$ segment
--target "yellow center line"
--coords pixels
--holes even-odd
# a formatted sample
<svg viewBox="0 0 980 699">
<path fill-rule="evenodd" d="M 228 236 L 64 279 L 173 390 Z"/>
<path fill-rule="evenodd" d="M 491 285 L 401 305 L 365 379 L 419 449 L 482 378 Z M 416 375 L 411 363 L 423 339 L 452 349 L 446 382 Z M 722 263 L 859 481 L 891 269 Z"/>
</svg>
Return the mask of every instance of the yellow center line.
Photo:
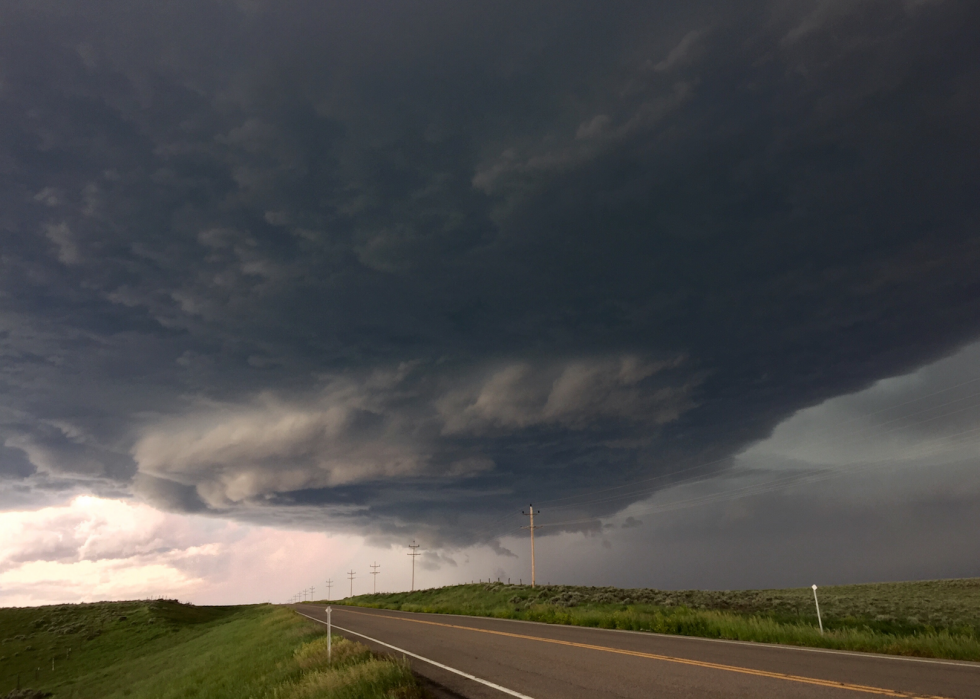
<svg viewBox="0 0 980 699">
<path fill-rule="evenodd" d="M 754 669 L 663 655 L 596 645 L 479 628 L 382 614 L 359 612 L 344 608 L 343 612 L 373 617 L 397 620 L 414 623 L 469 631 L 592 650 L 719 670 L 813 685 L 906 699 L 946 699 L 933 695 L 920 695 L 884 688 Z"/>
</svg>

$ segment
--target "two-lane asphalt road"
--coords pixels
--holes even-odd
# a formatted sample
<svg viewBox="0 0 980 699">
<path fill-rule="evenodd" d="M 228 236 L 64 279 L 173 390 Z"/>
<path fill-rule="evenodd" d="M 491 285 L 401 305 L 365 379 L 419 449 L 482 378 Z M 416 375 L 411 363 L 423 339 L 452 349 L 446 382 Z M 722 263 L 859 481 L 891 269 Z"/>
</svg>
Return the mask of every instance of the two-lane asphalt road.
<svg viewBox="0 0 980 699">
<path fill-rule="evenodd" d="M 460 697 L 498 699 L 509 695 L 534 699 L 672 698 L 789 697 L 828 699 L 848 697 L 952 697 L 959 699 L 980 699 L 980 664 L 927 660 L 649 634 L 450 615 L 418 614 L 332 605 L 335 632 L 389 654 L 406 657 L 415 672 Z M 326 621 L 324 605 L 295 605 L 297 611 L 316 620 Z"/>
</svg>

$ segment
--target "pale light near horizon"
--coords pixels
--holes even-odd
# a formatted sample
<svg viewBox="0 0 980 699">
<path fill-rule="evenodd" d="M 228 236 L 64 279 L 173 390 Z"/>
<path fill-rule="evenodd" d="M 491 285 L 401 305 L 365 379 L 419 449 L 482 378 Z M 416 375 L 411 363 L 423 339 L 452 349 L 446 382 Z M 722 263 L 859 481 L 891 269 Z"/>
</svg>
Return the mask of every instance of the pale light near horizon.
<svg viewBox="0 0 980 699">
<path fill-rule="evenodd" d="M 346 560 L 363 545 L 357 538 L 255 526 L 200 516 L 165 513 L 139 502 L 79 496 L 64 504 L 35 510 L 0 512 L 0 607 L 152 597 L 167 597 L 204 604 L 219 604 L 279 601 L 276 596 L 286 597 L 293 580 L 318 579 L 326 560 Z"/>
</svg>

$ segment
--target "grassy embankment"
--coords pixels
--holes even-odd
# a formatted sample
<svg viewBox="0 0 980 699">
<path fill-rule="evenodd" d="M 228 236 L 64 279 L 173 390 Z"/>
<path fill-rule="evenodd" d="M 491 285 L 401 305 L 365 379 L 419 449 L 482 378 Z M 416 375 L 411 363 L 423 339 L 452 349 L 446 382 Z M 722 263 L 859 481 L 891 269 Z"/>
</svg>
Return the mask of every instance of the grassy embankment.
<svg viewBox="0 0 980 699">
<path fill-rule="evenodd" d="M 0 609 L 0 697 L 33 697 L 42 695 L 15 691 L 18 685 L 68 699 L 104 698 L 301 699 L 320 697 L 407 699 L 424 696 L 407 666 L 372 655 L 365 646 L 333 636 L 333 663 L 327 664 L 327 639 L 322 626 L 304 619 L 288 609 L 265 605 L 233 607 L 198 607 L 160 600 L 145 602 L 125 602 Z"/>
<path fill-rule="evenodd" d="M 811 589 L 720 591 L 670 591 L 562 586 L 522 586 L 497 583 L 453 586 L 415 592 L 354 596 L 343 603 L 376 608 L 483 616 L 585 626 L 884 653 L 902 655 L 980 661 L 980 579 L 951 580 L 821 587 L 819 591 L 825 634 L 819 632 Z"/>
</svg>

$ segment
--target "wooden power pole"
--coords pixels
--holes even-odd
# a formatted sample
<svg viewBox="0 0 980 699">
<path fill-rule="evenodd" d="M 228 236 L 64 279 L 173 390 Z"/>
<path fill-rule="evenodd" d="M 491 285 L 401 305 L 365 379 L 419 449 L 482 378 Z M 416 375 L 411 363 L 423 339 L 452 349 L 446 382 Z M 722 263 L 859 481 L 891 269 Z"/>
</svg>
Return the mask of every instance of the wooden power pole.
<svg viewBox="0 0 980 699">
<path fill-rule="evenodd" d="M 356 572 L 352 570 L 348 572 L 348 576 L 350 581 L 350 595 L 352 598 L 353 594 L 353 580 L 355 579 L 356 573 Z"/>
<path fill-rule="evenodd" d="M 378 568 L 380 568 L 380 564 L 375 563 L 370 565 L 372 569 L 371 573 L 369 573 L 373 576 L 373 591 L 376 595 L 376 577 L 379 573 Z"/>
<path fill-rule="evenodd" d="M 328 589 L 328 593 L 327 598 L 329 601 L 331 598 L 331 591 L 333 583 L 332 579 L 328 579 L 326 582 L 326 585 Z"/>
<path fill-rule="evenodd" d="M 529 512 L 522 512 L 525 516 L 529 516 L 530 519 L 528 527 L 521 527 L 526 529 L 530 529 L 531 541 L 531 585 L 533 589 L 535 586 L 535 558 L 534 535 L 535 526 L 534 523 L 534 516 L 536 513 L 532 505 L 529 506 Z M 540 509 L 536 512 L 540 515 Z"/>
<path fill-rule="evenodd" d="M 415 557 L 422 555 L 417 552 L 417 550 L 421 545 L 416 544 L 413 538 L 413 544 L 408 546 L 413 550 L 408 555 L 412 557 L 412 581 L 411 590 L 414 591 L 414 583 L 415 561 Z"/>
</svg>

